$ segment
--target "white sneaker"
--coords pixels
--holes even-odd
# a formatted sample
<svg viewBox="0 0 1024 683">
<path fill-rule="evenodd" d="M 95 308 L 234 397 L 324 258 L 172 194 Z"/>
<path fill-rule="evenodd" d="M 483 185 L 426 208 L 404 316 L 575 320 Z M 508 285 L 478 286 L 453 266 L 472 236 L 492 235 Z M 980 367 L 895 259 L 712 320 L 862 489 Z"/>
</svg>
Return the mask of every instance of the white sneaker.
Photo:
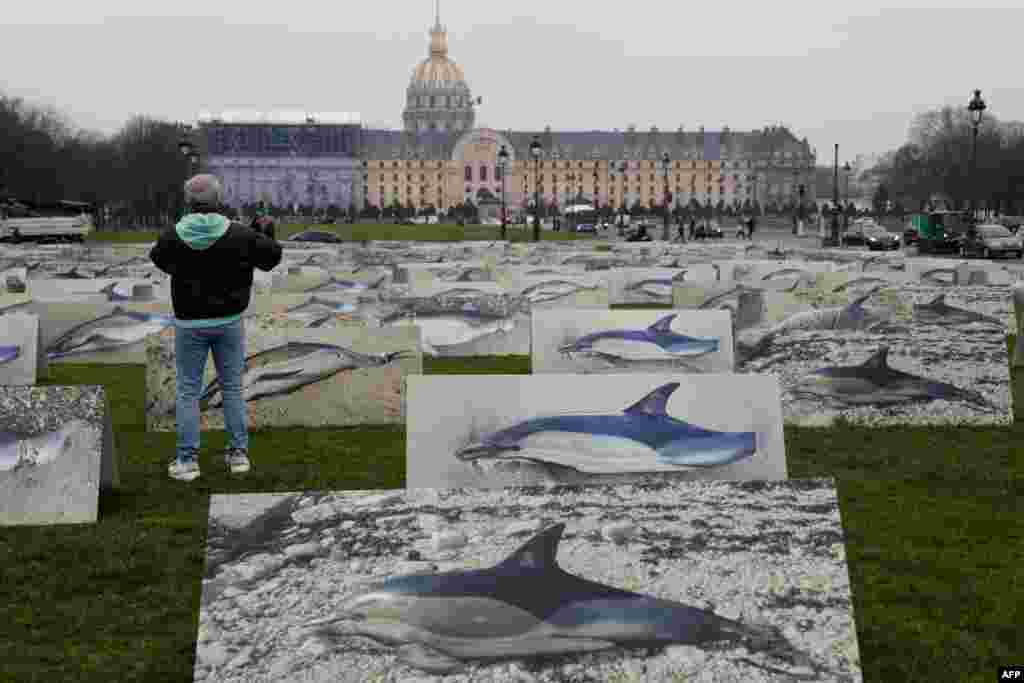
<svg viewBox="0 0 1024 683">
<path fill-rule="evenodd" d="M 200 476 L 200 470 L 197 461 L 194 459 L 182 462 L 175 457 L 168 466 L 168 473 L 171 478 L 179 481 L 192 482 Z"/>
<path fill-rule="evenodd" d="M 225 453 L 225 461 L 232 474 L 243 474 L 249 472 L 251 464 L 245 450 L 229 448 Z"/>
</svg>

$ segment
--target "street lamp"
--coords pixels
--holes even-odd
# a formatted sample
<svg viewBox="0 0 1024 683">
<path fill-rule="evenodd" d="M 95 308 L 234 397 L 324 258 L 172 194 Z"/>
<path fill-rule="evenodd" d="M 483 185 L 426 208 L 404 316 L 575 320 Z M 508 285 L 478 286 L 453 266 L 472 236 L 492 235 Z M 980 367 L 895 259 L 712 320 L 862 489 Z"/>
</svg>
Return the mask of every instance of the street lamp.
<svg viewBox="0 0 1024 683">
<path fill-rule="evenodd" d="M 986 105 L 980 94 L 980 90 L 976 89 L 968 105 L 968 110 L 971 116 L 972 132 L 972 150 L 970 176 L 970 183 L 973 191 L 973 185 L 977 159 L 977 142 L 979 127 L 983 113 L 986 108 Z M 971 195 L 971 222 L 975 220 L 976 205 L 975 204 L 975 194 L 972 190 Z"/>
<path fill-rule="evenodd" d="M 540 208 L 540 184 L 539 167 L 540 157 L 542 153 L 542 147 L 538 136 L 535 136 L 529 147 L 532 156 L 534 160 L 535 172 L 535 196 L 534 219 L 534 241 L 540 241 L 540 220 L 539 216 Z"/>
<path fill-rule="evenodd" d="M 501 177 L 501 239 L 505 241 L 507 228 L 506 219 L 506 209 L 505 178 L 509 154 L 505 145 L 502 145 L 498 153 L 498 166 Z"/>
<path fill-rule="evenodd" d="M 849 162 L 845 162 L 843 168 L 845 179 L 845 194 L 843 212 L 844 218 L 843 225 L 844 231 L 849 229 L 849 206 L 850 198 L 849 189 L 850 175 L 852 169 Z"/>
<path fill-rule="evenodd" d="M 839 232 L 839 200 L 838 177 L 838 150 L 839 146 L 836 142 L 834 146 L 834 168 L 833 191 L 833 199 L 832 234 L 830 242 L 830 246 L 838 247 L 840 245 Z"/>
<path fill-rule="evenodd" d="M 661 161 L 662 165 L 664 182 L 664 187 L 663 210 L 664 214 L 663 219 L 663 233 L 662 240 L 666 242 L 670 240 L 669 211 L 669 190 L 668 173 L 671 162 L 669 153 L 667 151 L 663 153 Z"/>
</svg>

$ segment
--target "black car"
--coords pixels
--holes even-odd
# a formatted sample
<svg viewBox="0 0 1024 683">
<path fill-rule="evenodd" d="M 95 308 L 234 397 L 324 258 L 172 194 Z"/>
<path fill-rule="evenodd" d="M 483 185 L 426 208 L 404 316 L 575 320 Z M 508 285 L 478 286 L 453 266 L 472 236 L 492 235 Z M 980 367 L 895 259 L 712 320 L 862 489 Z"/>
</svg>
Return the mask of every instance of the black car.
<svg viewBox="0 0 1024 683">
<path fill-rule="evenodd" d="M 980 256 L 984 258 L 994 258 L 998 256 L 1004 256 L 1010 258 L 1021 258 L 1024 253 L 1024 243 L 1004 226 L 996 224 L 983 224 L 967 232 L 961 240 L 959 251 L 961 257 Z"/>
<path fill-rule="evenodd" d="M 291 237 L 287 241 L 300 242 L 340 243 L 344 241 L 337 235 L 331 232 L 307 230 L 296 234 Z"/>
<path fill-rule="evenodd" d="M 844 246 L 866 246 L 870 250 L 898 250 L 902 244 L 899 236 L 886 230 L 883 226 L 875 224 L 862 224 L 853 226 L 841 239 Z"/>
<path fill-rule="evenodd" d="M 698 224 L 695 229 L 694 236 L 695 239 L 721 239 L 724 237 L 724 233 L 720 226 L 716 224 L 708 224 L 706 225 Z"/>
</svg>

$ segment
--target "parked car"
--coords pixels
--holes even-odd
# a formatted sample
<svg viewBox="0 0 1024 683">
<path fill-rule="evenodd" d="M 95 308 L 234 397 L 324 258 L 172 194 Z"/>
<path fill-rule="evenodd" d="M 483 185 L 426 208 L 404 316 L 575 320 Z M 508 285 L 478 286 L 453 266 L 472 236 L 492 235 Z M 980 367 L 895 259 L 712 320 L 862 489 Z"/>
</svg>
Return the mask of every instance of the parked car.
<svg viewBox="0 0 1024 683">
<path fill-rule="evenodd" d="M 289 237 L 287 241 L 300 242 L 312 242 L 335 243 L 340 243 L 344 241 L 337 235 L 331 232 L 306 230 Z"/>
<path fill-rule="evenodd" d="M 581 223 L 576 226 L 576 233 L 597 233 L 597 226 L 593 224 L 589 223 Z"/>
<path fill-rule="evenodd" d="M 998 224 L 982 224 L 967 233 L 960 243 L 960 256 L 965 258 L 973 256 L 980 256 L 987 259 L 1001 256 L 1021 258 L 1024 253 L 1024 243 L 1019 237 L 1015 237 L 1006 227 Z"/>
<path fill-rule="evenodd" d="M 716 223 L 702 224 L 698 223 L 696 227 L 694 237 L 697 239 L 721 239 L 724 237 L 724 233 L 721 227 Z"/>
<path fill-rule="evenodd" d="M 899 235 L 890 232 L 882 226 L 875 223 L 862 222 L 854 224 L 841 238 L 842 244 L 846 246 L 865 246 L 870 250 L 898 250 L 901 245 L 901 239 Z"/>
</svg>

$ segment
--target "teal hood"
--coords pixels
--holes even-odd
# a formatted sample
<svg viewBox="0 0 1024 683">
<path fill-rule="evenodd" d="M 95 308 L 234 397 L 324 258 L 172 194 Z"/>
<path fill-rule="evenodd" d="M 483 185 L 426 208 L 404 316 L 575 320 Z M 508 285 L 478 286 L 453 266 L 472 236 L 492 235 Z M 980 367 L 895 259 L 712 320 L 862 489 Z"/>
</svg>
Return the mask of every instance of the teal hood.
<svg viewBox="0 0 1024 683">
<path fill-rule="evenodd" d="M 211 246 L 228 231 L 229 222 L 227 218 L 219 214 L 210 213 L 206 214 L 196 213 L 184 216 L 176 225 L 176 233 L 182 240 L 192 248 L 198 250 L 205 250 Z"/>
</svg>

